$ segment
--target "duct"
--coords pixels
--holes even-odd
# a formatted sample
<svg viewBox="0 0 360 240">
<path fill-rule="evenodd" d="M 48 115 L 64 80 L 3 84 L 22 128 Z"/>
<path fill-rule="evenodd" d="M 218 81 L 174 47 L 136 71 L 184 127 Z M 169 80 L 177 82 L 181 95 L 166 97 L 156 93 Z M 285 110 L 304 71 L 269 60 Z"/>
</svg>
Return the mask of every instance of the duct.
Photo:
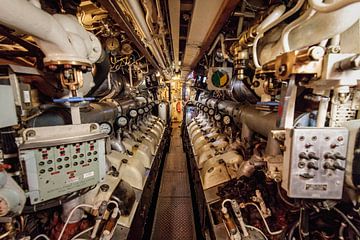
<svg viewBox="0 0 360 240">
<path fill-rule="evenodd" d="M 91 103 L 87 106 L 80 109 L 81 119 L 81 123 L 88 123 L 97 122 L 99 123 L 108 121 L 112 121 L 117 117 L 118 111 L 116 105 L 112 103 L 108 102 L 103 102 L 99 103 Z M 41 115 L 32 119 L 27 124 L 32 127 L 38 127 L 51 126 L 71 124 L 71 120 L 70 109 L 66 108 L 53 107 L 48 109 Z"/>
<path fill-rule="evenodd" d="M 229 115 L 233 117 L 235 122 L 239 125 L 246 125 L 247 132 L 256 132 L 260 134 L 265 137 L 269 137 L 268 136 L 272 129 L 276 129 L 277 114 L 272 112 L 261 111 L 256 109 L 250 105 L 241 105 L 238 103 L 231 101 L 226 100 L 218 102 L 218 110 L 224 112 Z M 209 101 L 215 101 L 210 99 Z"/>
<path fill-rule="evenodd" d="M 139 0 L 127 0 L 128 5 L 136 20 L 138 24 L 145 36 L 146 41 L 149 45 L 151 51 L 162 69 L 166 69 L 164 62 L 160 53 L 160 51 L 156 45 L 155 41 L 151 34 L 144 17 L 143 11 L 138 1 Z"/>
<path fill-rule="evenodd" d="M 239 104 L 235 102 L 227 100 L 223 101 L 222 101 L 218 103 L 218 110 L 227 114 L 230 116 L 233 116 L 234 113 L 236 108 L 237 108 Z"/>
<path fill-rule="evenodd" d="M 179 70 L 179 38 L 180 28 L 180 1 L 176 0 L 168 0 L 169 6 L 169 11 L 171 27 L 171 32 L 173 48 L 173 57 L 175 65 L 175 71 L 178 72 Z"/>
<path fill-rule="evenodd" d="M 168 48 L 165 37 L 164 20 L 162 14 L 160 2 L 159 0 L 156 0 L 156 6 L 158 14 L 158 19 L 160 28 L 159 32 L 162 37 L 163 47 L 164 45 L 164 51 L 167 62 L 170 67 L 171 63 L 171 60 Z"/>
<path fill-rule="evenodd" d="M 130 109 L 132 109 L 136 107 L 136 103 L 134 99 L 130 98 L 132 99 L 120 99 L 114 100 L 119 104 L 121 111 L 120 109 L 120 114 L 122 115 L 126 115 Z"/>
<path fill-rule="evenodd" d="M 239 115 L 236 116 L 235 121 L 236 122 L 244 124 L 246 124 L 249 129 L 260 134 L 265 137 L 269 137 L 268 136 L 271 131 L 271 130 L 276 129 L 276 127 L 277 113 L 261 111 L 256 109 L 252 106 L 248 105 L 243 105 L 245 106 L 239 106 Z"/>
<path fill-rule="evenodd" d="M 323 40 L 331 38 L 336 35 L 342 33 L 352 26 L 355 22 L 359 20 L 358 12 L 360 12 L 360 3 L 354 3 L 338 10 L 328 13 L 317 13 L 311 18 L 304 22 L 298 27 L 292 30 L 289 34 L 289 43 L 290 51 L 317 44 Z M 282 42 L 278 40 L 278 42 L 265 45 L 264 48 L 260 50 L 260 61 L 262 64 L 268 62 L 272 60 L 277 56 L 282 53 Z"/>
<path fill-rule="evenodd" d="M 59 14 L 51 15 L 33 5 L 30 2 L 21 0 L 1 0 L 0 3 L 3 7 L 0 10 L 0 23 L 4 25 L 35 37 L 37 43 L 46 56 L 43 62 L 58 61 L 74 61 L 89 64 L 96 62 L 100 58 L 101 52 L 101 44 L 94 34 L 88 32 L 83 29 L 74 16 Z"/>
</svg>

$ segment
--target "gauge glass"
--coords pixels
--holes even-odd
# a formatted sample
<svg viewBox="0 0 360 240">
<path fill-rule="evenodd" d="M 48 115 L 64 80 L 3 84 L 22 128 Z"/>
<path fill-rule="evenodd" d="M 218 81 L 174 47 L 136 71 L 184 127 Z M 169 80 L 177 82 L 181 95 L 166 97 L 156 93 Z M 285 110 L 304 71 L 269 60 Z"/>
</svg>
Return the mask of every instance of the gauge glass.
<svg viewBox="0 0 360 240">
<path fill-rule="evenodd" d="M 105 43 L 106 43 L 106 46 L 109 51 L 113 51 L 119 48 L 120 45 L 118 40 L 115 38 L 108 38 Z"/>
<path fill-rule="evenodd" d="M 231 119 L 230 116 L 224 116 L 223 121 L 225 125 L 229 125 L 231 123 Z"/>
<path fill-rule="evenodd" d="M 144 109 L 140 108 L 139 110 L 138 108 L 138 114 L 140 115 L 144 114 Z"/>
<path fill-rule="evenodd" d="M 109 135 L 109 133 L 110 135 L 112 131 L 112 127 L 110 123 L 106 122 L 100 124 L 100 129 L 101 133 L 104 133 Z"/>
<path fill-rule="evenodd" d="M 132 118 L 135 118 L 137 115 L 137 111 L 135 110 L 131 110 L 130 113 L 129 113 Z"/>
<path fill-rule="evenodd" d="M 127 125 L 128 121 L 128 119 L 126 117 L 122 116 L 118 118 L 117 123 L 119 127 L 123 127 Z"/>
</svg>

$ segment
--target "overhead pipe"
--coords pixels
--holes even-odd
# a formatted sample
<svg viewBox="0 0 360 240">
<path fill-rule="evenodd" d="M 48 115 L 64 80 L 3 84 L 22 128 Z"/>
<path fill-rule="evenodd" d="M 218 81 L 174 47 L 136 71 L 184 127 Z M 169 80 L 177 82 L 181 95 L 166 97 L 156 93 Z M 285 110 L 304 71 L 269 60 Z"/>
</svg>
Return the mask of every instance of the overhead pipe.
<svg viewBox="0 0 360 240">
<path fill-rule="evenodd" d="M 276 129 L 277 113 L 258 110 L 253 107 L 255 106 L 249 105 L 243 105 L 239 103 L 232 101 L 226 100 L 220 101 L 215 98 L 210 98 L 203 101 L 210 105 L 218 101 L 217 106 L 218 110 L 230 116 L 234 119 L 235 123 L 239 125 L 245 125 L 246 129 L 250 131 L 258 133 L 264 137 L 268 137 L 272 130 Z"/>
<path fill-rule="evenodd" d="M 321 0 L 308 0 L 309 3 L 312 8 L 319 12 L 331 12 L 339 9 L 349 5 L 353 3 L 360 2 L 359 0 L 337 0 L 331 3 L 325 3 Z"/>
<path fill-rule="evenodd" d="M 160 31 L 159 31 L 162 37 L 162 41 L 164 46 L 164 51 L 168 65 L 171 66 L 171 60 L 168 47 L 166 42 L 165 35 L 164 24 L 164 20 L 161 9 L 160 1 L 158 0 L 156 0 L 156 4 L 158 15 L 158 19 L 160 27 Z"/>
<path fill-rule="evenodd" d="M 332 12 L 326 13 L 317 12 L 315 15 L 303 22 L 289 33 L 288 39 L 289 49 L 290 51 L 299 49 L 313 45 L 318 43 L 325 39 L 329 39 L 345 31 L 359 20 L 360 3 L 352 3 L 352 4 Z M 280 38 L 278 42 L 266 44 L 260 51 L 260 60 L 262 64 L 270 61 L 283 52 L 282 49 L 282 42 Z M 322 26 L 319 28 L 313 26 L 315 26 Z"/>
<path fill-rule="evenodd" d="M 137 0 L 126 0 L 126 1 L 138 24 L 145 36 L 146 41 L 149 45 L 149 47 L 155 58 L 159 64 L 162 69 L 165 69 L 166 67 L 159 50 L 154 39 L 151 34 L 146 22 L 143 11 L 140 4 Z"/>
<path fill-rule="evenodd" d="M 101 44 L 94 34 L 86 31 L 78 22 L 75 16 L 63 14 L 57 14 L 51 15 L 34 5 L 30 2 L 22 0 L 0 0 L 0 4 L 3 6 L 0 10 L 0 23 L 8 27 L 30 35 L 34 37 L 41 50 L 45 53 L 45 57 L 44 62 L 64 60 L 73 61 L 90 64 L 94 63 L 101 57 Z"/>
</svg>

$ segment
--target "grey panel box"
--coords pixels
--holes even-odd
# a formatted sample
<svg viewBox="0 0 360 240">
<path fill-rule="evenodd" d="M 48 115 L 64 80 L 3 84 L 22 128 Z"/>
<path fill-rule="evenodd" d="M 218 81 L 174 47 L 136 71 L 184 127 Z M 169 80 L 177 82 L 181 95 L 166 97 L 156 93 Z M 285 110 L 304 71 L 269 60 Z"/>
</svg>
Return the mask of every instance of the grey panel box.
<svg viewBox="0 0 360 240">
<path fill-rule="evenodd" d="M 286 149 L 284 159 L 283 179 L 282 186 L 287 192 L 288 196 L 293 198 L 330 199 L 340 199 L 342 196 L 346 162 L 348 138 L 348 130 L 345 128 L 301 128 L 297 129 L 286 129 Z"/>
</svg>

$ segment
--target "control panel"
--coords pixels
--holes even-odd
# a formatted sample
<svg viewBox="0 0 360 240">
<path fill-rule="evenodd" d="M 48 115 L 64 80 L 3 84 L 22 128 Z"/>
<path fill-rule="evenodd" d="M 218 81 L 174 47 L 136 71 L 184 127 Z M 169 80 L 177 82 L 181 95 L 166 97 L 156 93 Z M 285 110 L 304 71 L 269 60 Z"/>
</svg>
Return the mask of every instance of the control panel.
<svg viewBox="0 0 360 240">
<path fill-rule="evenodd" d="M 345 173 L 348 138 L 348 130 L 345 128 L 300 128 L 296 129 L 286 129 L 286 135 L 287 147 L 285 152 L 284 159 L 283 179 L 282 186 L 287 192 L 288 196 L 294 198 L 339 199 L 342 197 L 344 177 Z"/>
<path fill-rule="evenodd" d="M 24 143 L 20 145 L 19 152 L 20 159 L 26 173 L 27 183 L 29 190 L 27 194 L 30 198 L 31 204 L 39 203 L 95 185 L 104 179 L 105 173 L 105 139 L 106 135 L 102 133 L 98 124 L 82 124 L 80 125 L 73 125 L 33 128 L 26 129 L 23 135 Z"/>
</svg>

